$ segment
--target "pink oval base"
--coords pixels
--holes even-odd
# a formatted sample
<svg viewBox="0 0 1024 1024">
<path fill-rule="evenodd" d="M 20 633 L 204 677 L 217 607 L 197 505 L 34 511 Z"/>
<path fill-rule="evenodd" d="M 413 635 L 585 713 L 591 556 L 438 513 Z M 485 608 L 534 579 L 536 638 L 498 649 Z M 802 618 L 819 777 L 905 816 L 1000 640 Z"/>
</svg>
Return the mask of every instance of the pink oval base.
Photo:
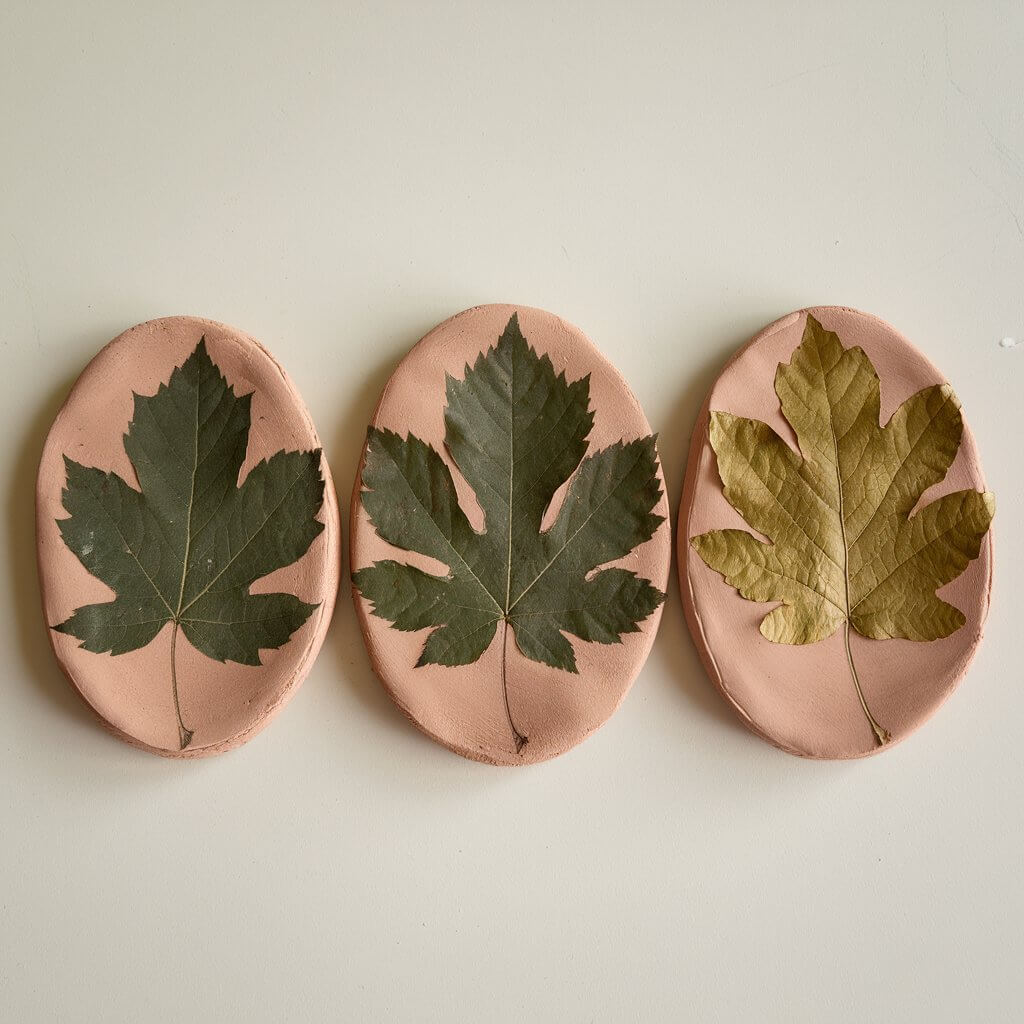
<svg viewBox="0 0 1024 1024">
<path fill-rule="evenodd" d="M 65 481 L 64 456 L 118 474 L 134 488 L 139 485 L 122 440 L 133 414 L 133 391 L 150 396 L 191 353 L 204 334 L 209 354 L 238 396 L 252 391 L 251 426 L 241 480 L 257 462 L 280 449 L 317 449 L 321 444 L 304 404 L 281 367 L 258 342 L 231 327 L 196 317 L 171 317 L 138 324 L 108 344 L 86 367 L 57 416 L 45 443 L 37 481 L 37 543 L 44 616 L 48 627 L 63 621 L 82 605 L 112 600 L 113 592 L 86 570 L 64 543 L 55 521 L 68 517 L 60 496 Z M 326 526 L 301 559 L 256 581 L 252 593 L 287 591 L 319 607 L 280 649 L 261 651 L 261 667 L 213 661 L 179 639 L 176 648 L 180 701 L 194 738 L 186 749 L 181 751 L 169 677 L 169 623 L 145 648 L 114 656 L 83 651 L 75 637 L 48 630 L 55 655 L 73 685 L 110 730 L 129 743 L 163 756 L 192 758 L 219 753 L 242 744 L 266 725 L 295 691 L 316 658 L 330 621 L 340 574 L 340 530 L 337 502 L 326 459 L 321 460 L 325 489 L 319 518 Z"/>
<path fill-rule="evenodd" d="M 465 757 L 494 764 L 519 765 L 553 758 L 579 743 L 612 716 L 646 660 L 660 621 L 661 607 L 641 623 L 637 633 L 623 635 L 621 644 L 586 643 L 571 637 L 580 673 L 573 674 L 524 658 L 509 641 L 509 697 L 517 723 L 530 740 L 520 753 L 513 747 L 500 684 L 502 646 L 499 634 L 477 662 L 463 667 L 415 666 L 427 632 L 402 633 L 371 613 L 369 605 L 353 587 L 354 600 L 373 667 L 398 706 L 431 738 Z M 513 312 L 517 312 L 523 334 L 537 353 L 546 354 L 571 382 L 591 373 L 590 402 L 596 413 L 588 451 L 651 434 L 644 412 L 617 371 L 578 329 L 550 313 L 522 306 L 488 305 L 468 310 L 439 325 L 411 350 L 388 381 L 371 425 L 419 436 L 448 457 L 444 445 L 445 373 L 461 379 L 466 365 L 497 342 Z M 397 558 L 436 574 L 446 568 L 417 554 L 393 548 L 377 535 L 360 501 L 362 462 L 353 490 L 350 540 L 353 571 L 382 559 Z M 649 540 L 619 562 L 664 591 L 669 570 L 672 537 L 666 521 Z M 478 530 L 483 516 L 472 493 L 453 466 L 453 474 L 465 513 Z M 561 503 L 563 484 L 544 520 L 550 524 Z M 662 495 L 654 512 L 669 516 L 659 464 Z"/>
<path fill-rule="evenodd" d="M 788 361 L 801 340 L 806 312 L 810 312 L 828 329 L 836 332 L 845 347 L 861 346 L 874 365 L 881 381 L 881 423 L 885 423 L 899 404 L 921 388 L 944 381 L 943 376 L 907 339 L 877 317 L 841 307 L 816 307 L 785 316 L 763 330 L 730 361 L 714 385 L 697 419 L 692 439 L 678 523 L 678 549 L 680 584 L 689 627 L 707 671 L 745 723 L 765 739 L 789 753 L 816 758 L 856 758 L 886 750 L 924 722 L 950 694 L 966 671 L 978 647 L 989 604 L 992 573 L 991 529 L 984 539 L 979 557 L 958 578 L 937 593 L 965 613 L 967 624 L 947 638 L 924 643 L 902 640 L 870 640 L 851 632 L 852 651 L 866 699 L 876 719 L 892 734 L 892 742 L 879 748 L 861 707 L 849 675 L 842 632 L 814 645 L 793 646 L 771 643 L 760 634 L 758 625 L 773 605 L 746 601 L 694 552 L 689 539 L 710 529 L 750 528 L 725 498 L 707 433 L 711 408 L 762 420 L 796 448 L 796 440 L 780 409 L 773 385 L 777 364 Z M 944 493 L 967 488 L 985 490 L 976 444 L 965 421 L 961 447 L 945 479 L 923 495 L 925 504 Z"/>
</svg>

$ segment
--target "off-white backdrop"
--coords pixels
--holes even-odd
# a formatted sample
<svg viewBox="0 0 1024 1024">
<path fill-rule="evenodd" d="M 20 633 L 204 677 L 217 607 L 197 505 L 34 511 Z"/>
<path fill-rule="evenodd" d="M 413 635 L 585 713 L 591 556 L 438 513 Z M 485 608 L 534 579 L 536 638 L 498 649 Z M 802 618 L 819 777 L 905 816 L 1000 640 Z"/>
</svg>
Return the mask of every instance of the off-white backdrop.
<svg viewBox="0 0 1024 1024">
<path fill-rule="evenodd" d="M 0 630 L 0 1017 L 13 1022 L 208 1021 L 1018 1021 L 1022 982 L 1024 719 L 1021 636 L 1024 345 L 1000 347 L 1002 337 L 1024 338 L 1024 12 L 1018 3 L 833 2 L 697 3 L 77 3 L 8 0 L 0 8 L 0 424 L 5 550 Z M 283 362 L 309 404 L 342 493 L 349 487 L 366 423 L 388 373 L 417 337 L 450 313 L 489 300 L 539 305 L 578 323 L 630 380 L 660 438 L 674 508 L 690 431 L 704 391 L 731 351 L 767 321 L 808 303 L 846 303 L 886 317 L 942 367 L 962 398 L 998 501 L 996 587 L 986 642 L 965 684 L 922 733 L 866 763 L 808 763 L 779 753 L 743 730 L 704 677 L 673 589 L 653 655 L 623 707 L 602 731 L 561 759 L 521 771 L 469 763 L 430 743 L 402 719 L 371 674 L 346 593 L 316 667 L 285 713 L 244 749 L 196 764 L 164 761 L 122 746 L 94 725 L 51 658 L 40 614 L 33 556 L 33 476 L 46 428 L 76 375 L 101 344 L 136 321 L 180 312 L 225 320 L 260 338 Z"/>
</svg>

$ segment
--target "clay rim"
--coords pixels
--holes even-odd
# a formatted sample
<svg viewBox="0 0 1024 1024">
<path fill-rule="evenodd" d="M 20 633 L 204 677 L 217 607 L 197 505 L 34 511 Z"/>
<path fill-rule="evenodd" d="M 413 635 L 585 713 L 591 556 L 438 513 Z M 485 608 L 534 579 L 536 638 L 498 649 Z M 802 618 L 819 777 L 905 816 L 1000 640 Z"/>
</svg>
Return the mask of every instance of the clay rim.
<svg viewBox="0 0 1024 1024">
<path fill-rule="evenodd" d="M 892 736 L 887 744 L 847 755 L 825 755 L 803 750 L 784 743 L 762 730 L 729 690 L 706 639 L 701 618 L 696 608 L 689 559 L 698 557 L 690 544 L 690 521 L 700 456 L 707 439 L 711 395 L 717 382 L 747 350 L 807 313 L 836 310 L 869 320 L 883 327 L 923 361 L 938 381 L 946 381 L 945 376 L 917 346 L 898 330 L 880 317 L 849 306 L 831 305 L 811 305 L 785 314 L 763 328 L 730 356 L 716 377 L 698 413 L 691 436 L 677 522 L 676 543 L 678 580 L 690 636 L 705 669 L 719 691 L 750 731 L 773 746 L 785 752 L 810 760 L 836 761 L 861 759 L 876 756 L 900 744 L 935 715 L 961 683 L 982 641 L 991 601 L 994 570 L 994 522 L 988 529 L 985 538 L 989 554 L 989 567 L 976 635 L 971 644 L 965 669 L 949 689 L 932 704 L 916 728 Z M 973 438 L 973 433 L 965 416 L 963 423 L 964 435 Z M 979 460 L 978 471 L 982 486 L 987 490 L 987 483 Z"/>
<path fill-rule="evenodd" d="M 53 630 L 47 620 L 43 589 L 42 547 L 39 542 L 41 506 L 45 493 L 41 475 L 37 470 L 35 504 L 37 574 L 39 581 L 42 618 L 51 650 L 61 670 L 85 705 L 102 726 L 111 734 L 131 746 L 155 755 L 176 760 L 189 760 L 213 756 L 239 747 L 261 732 L 292 698 L 314 663 L 328 632 L 336 601 L 338 585 L 328 590 L 316 611 L 316 623 L 301 659 L 281 690 L 277 699 L 249 726 L 230 737 L 213 743 L 179 750 L 154 746 L 131 735 L 108 721 L 91 702 L 60 655 Z M 237 343 L 250 345 L 263 355 L 282 379 L 321 453 L 321 471 L 324 483 L 324 494 L 321 509 L 325 531 L 331 534 L 327 547 L 328 567 L 340 585 L 341 573 L 340 513 L 333 479 L 323 446 L 307 407 L 294 383 L 279 362 L 257 339 L 233 326 L 204 317 L 181 315 L 156 318 L 129 327 L 105 344 L 82 369 L 55 415 L 40 452 L 40 470 L 55 425 L 71 402 L 80 380 L 109 347 L 137 328 L 169 321 L 188 321 L 227 332 Z"/>
</svg>

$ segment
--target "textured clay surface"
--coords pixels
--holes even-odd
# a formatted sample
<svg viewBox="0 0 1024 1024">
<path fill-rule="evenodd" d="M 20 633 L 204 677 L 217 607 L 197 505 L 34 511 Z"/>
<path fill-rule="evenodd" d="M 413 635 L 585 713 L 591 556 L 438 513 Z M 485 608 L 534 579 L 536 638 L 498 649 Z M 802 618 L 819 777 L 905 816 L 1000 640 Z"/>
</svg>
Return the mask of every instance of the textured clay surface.
<svg viewBox="0 0 1024 1024">
<path fill-rule="evenodd" d="M 37 483 L 37 545 L 44 614 L 47 627 L 62 621 L 81 605 L 112 600 L 113 592 L 86 570 L 63 542 L 55 521 L 67 517 L 60 495 L 65 479 L 63 456 L 121 475 L 132 487 L 139 485 L 122 442 L 133 412 L 133 392 L 151 395 L 190 354 L 204 334 L 209 353 L 237 395 L 253 392 L 247 454 L 239 480 L 260 460 L 281 449 L 315 449 L 321 444 L 303 402 L 280 366 L 258 342 L 233 328 L 195 317 L 170 317 L 136 325 L 108 344 L 86 367 L 57 416 L 44 446 Z M 300 560 L 254 582 L 252 593 L 286 591 L 319 606 L 281 649 L 261 651 L 261 667 L 213 661 L 182 640 L 177 643 L 177 675 L 183 714 L 194 733 L 192 744 L 181 752 L 169 678 L 169 623 L 146 648 L 114 656 L 83 651 L 74 637 L 48 630 L 56 657 L 76 689 L 113 732 L 128 742 L 164 756 L 196 757 L 220 752 L 242 744 L 262 728 L 295 691 L 313 664 L 329 624 L 339 581 L 340 531 L 337 501 L 327 464 L 323 459 L 324 501 L 318 517 L 326 526 Z"/>
<path fill-rule="evenodd" d="M 876 719 L 893 735 L 887 747 L 877 746 L 850 679 L 841 628 L 830 638 L 814 645 L 790 646 L 769 642 L 759 632 L 760 621 L 774 605 L 747 601 L 701 560 L 688 540 L 711 529 L 751 529 L 726 500 L 708 436 L 709 410 L 720 410 L 763 420 L 796 449 L 796 440 L 780 409 L 773 383 L 777 364 L 788 361 L 800 342 L 807 311 L 840 337 L 844 347 L 861 346 L 873 363 L 881 382 L 881 423 L 885 423 L 900 403 L 923 387 L 944 382 L 944 376 L 903 336 L 875 316 L 840 307 L 818 307 L 790 314 L 767 327 L 730 361 L 712 388 L 694 427 L 678 523 L 679 580 L 690 630 L 709 674 L 748 726 L 771 743 L 791 753 L 816 758 L 856 758 L 886 749 L 922 724 L 950 694 L 965 673 L 979 645 L 990 598 L 992 570 L 992 533 L 986 534 L 979 557 L 958 578 L 937 593 L 966 614 L 967 624 L 945 639 L 928 642 L 865 639 L 851 630 L 852 651 L 865 697 Z M 919 506 L 958 489 L 986 490 L 976 447 L 966 417 L 960 450 L 945 479 L 924 493 Z"/>
<path fill-rule="evenodd" d="M 427 632 L 401 633 L 370 612 L 370 606 L 354 588 L 354 598 L 372 665 L 396 703 L 425 733 L 462 756 L 495 764 L 516 765 L 546 760 L 567 751 L 603 724 L 616 710 L 646 660 L 658 628 L 661 607 L 640 624 L 640 632 L 624 635 L 621 644 L 586 643 L 570 636 L 576 654 L 579 675 L 527 660 L 508 639 L 509 700 L 517 725 L 530 739 L 518 754 L 509 731 L 501 688 L 502 629 L 477 663 L 453 668 L 434 665 L 415 667 Z M 445 372 L 462 379 L 465 365 L 496 344 L 513 311 L 529 344 L 573 380 L 591 373 L 590 402 L 596 414 L 587 452 L 650 434 L 650 425 L 624 380 L 578 328 L 545 311 L 503 304 L 482 306 L 461 313 L 433 329 L 402 361 L 387 384 L 371 425 L 419 436 L 440 451 L 452 470 L 463 507 L 475 529 L 483 528 L 481 509 L 444 449 Z M 447 567 L 420 554 L 395 548 L 378 537 L 359 501 L 361 465 L 352 496 L 350 545 L 353 571 L 380 559 L 396 558 L 438 575 L 447 573 Z M 669 573 L 672 534 L 666 520 L 651 539 L 612 565 L 629 568 L 664 591 Z M 568 484 L 558 491 L 542 525 L 551 525 Z M 664 493 L 654 511 L 668 519 L 668 505 Z"/>
</svg>

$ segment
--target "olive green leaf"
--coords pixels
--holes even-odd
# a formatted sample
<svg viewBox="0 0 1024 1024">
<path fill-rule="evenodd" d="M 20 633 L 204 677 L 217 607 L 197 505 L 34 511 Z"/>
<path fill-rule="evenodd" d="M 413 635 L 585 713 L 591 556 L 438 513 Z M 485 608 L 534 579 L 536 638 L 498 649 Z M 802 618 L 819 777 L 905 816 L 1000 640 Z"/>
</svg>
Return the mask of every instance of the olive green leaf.
<svg viewBox="0 0 1024 1024">
<path fill-rule="evenodd" d="M 465 368 L 463 380 L 446 376 L 445 446 L 484 512 L 484 530 L 476 531 L 461 508 L 450 468 L 437 450 L 418 438 L 370 428 L 362 477 L 362 502 L 378 534 L 395 547 L 433 557 L 450 568 L 441 577 L 392 559 L 355 571 L 354 582 L 377 614 L 405 632 L 431 628 L 417 663 L 455 666 L 473 663 L 487 650 L 501 623 L 503 651 L 510 625 L 520 652 L 529 659 L 570 672 L 577 672 L 574 650 L 565 634 L 601 644 L 618 643 L 665 599 L 650 582 L 623 568 L 598 568 L 625 555 L 652 536 L 664 518 L 652 512 L 661 495 L 654 436 L 619 442 L 584 458 L 594 415 L 589 406 L 589 375 L 572 383 L 526 343 L 514 313 L 496 345 Z M 542 530 L 545 513 L 557 490 L 572 477 L 554 524 Z M 510 726 L 519 752 L 527 740 L 511 721 L 503 655 L 503 687 Z"/>
<path fill-rule="evenodd" d="M 324 485 L 320 470 L 321 451 L 280 451 L 259 463 L 237 484 L 248 444 L 251 394 L 237 396 L 208 355 L 203 337 L 191 355 L 152 396 L 134 395 L 134 412 L 123 444 L 138 477 L 139 491 L 115 473 L 81 465 L 65 456 L 66 484 L 61 497 L 69 518 L 56 521 L 65 543 L 87 570 L 115 591 L 115 600 L 82 607 L 54 630 L 77 637 L 86 651 L 119 655 L 146 646 L 171 622 L 171 681 L 182 750 L 191 743 L 192 733 L 183 723 L 178 698 L 175 650 L 179 629 L 195 648 L 212 659 L 259 666 L 259 649 L 278 649 L 317 607 L 286 593 L 251 594 L 250 584 L 301 557 L 324 526 L 314 518 L 322 503 Z"/>
<path fill-rule="evenodd" d="M 936 596 L 937 589 L 957 577 L 977 555 L 994 513 L 994 495 L 968 490 L 944 495 L 912 514 L 925 490 L 943 479 L 958 450 L 963 428 L 959 403 L 948 383 L 925 388 L 904 401 L 884 427 L 880 426 L 880 383 L 871 362 L 860 347 L 846 348 L 809 313 L 801 342 L 789 363 L 778 366 L 774 384 L 784 415 L 796 434 L 800 455 L 763 422 L 713 411 L 709 431 L 726 497 L 752 527 L 770 539 L 767 544 L 742 529 L 714 530 L 691 539 L 701 558 L 750 601 L 782 602 L 761 621 L 760 632 L 771 642 L 803 645 L 823 640 L 844 626 L 848 661 L 858 695 L 879 746 L 891 738 L 877 723 L 864 700 L 849 646 L 849 627 L 868 638 L 928 641 L 948 636 L 966 623 L 964 613 Z"/>
</svg>

